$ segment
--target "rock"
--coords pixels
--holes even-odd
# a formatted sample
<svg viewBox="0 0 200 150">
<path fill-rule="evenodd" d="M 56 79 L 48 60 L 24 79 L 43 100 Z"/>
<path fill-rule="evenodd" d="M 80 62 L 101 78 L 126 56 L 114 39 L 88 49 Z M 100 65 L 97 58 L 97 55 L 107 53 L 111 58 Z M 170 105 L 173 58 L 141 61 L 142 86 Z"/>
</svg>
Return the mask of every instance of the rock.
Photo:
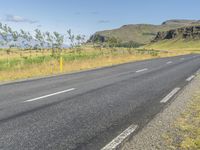
<svg viewBox="0 0 200 150">
<path fill-rule="evenodd" d="M 106 41 L 107 39 L 107 37 L 97 34 L 94 34 L 94 36 L 93 34 L 87 42 L 90 43 L 96 42 L 94 43 L 98 42 L 101 42 L 102 43 Z"/>
<path fill-rule="evenodd" d="M 158 32 L 156 36 L 152 42 L 155 42 L 163 40 L 172 39 L 178 38 L 187 39 L 200 39 L 200 25 L 196 26 L 191 26 L 179 28 L 171 30 L 164 32 Z"/>
</svg>

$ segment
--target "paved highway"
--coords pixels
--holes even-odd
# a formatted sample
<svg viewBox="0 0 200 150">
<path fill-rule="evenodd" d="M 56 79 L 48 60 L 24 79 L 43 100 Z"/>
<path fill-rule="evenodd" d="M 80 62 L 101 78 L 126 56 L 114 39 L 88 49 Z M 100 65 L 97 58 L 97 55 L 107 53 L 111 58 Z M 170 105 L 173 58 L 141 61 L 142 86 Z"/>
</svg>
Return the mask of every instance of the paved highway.
<svg viewBox="0 0 200 150">
<path fill-rule="evenodd" d="M 34 150 L 45 149 L 92 149 L 90 150 L 100 149 L 106 146 L 121 133 L 132 125 L 137 125 L 136 133 L 158 113 L 169 104 L 173 97 L 194 77 L 195 73 L 200 67 L 200 55 L 186 55 L 176 57 L 156 59 L 137 62 L 120 65 L 76 73 L 52 77 L 38 79 L 4 84 L 0 85 L 0 149 L 7 150 L 21 150 L 30 149 Z"/>
</svg>

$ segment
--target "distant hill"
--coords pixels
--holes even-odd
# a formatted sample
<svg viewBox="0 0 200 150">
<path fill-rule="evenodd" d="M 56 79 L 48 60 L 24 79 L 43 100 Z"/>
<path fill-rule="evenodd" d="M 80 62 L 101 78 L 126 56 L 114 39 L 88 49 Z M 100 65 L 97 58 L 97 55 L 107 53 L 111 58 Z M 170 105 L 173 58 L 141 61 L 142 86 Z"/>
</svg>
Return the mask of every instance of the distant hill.
<svg viewBox="0 0 200 150">
<path fill-rule="evenodd" d="M 163 50 L 162 49 L 168 50 L 166 49 L 172 49 L 183 50 L 181 49 L 190 50 L 199 50 L 200 52 L 200 25 L 192 25 L 194 26 L 190 26 L 174 29 L 168 31 L 162 32 L 158 32 L 156 36 L 153 41 L 149 44 L 144 47 L 148 48 L 157 49 Z"/>
<path fill-rule="evenodd" d="M 160 25 L 144 24 L 135 24 L 125 25 L 117 29 L 101 31 L 97 32 L 93 35 L 90 38 L 88 42 L 97 41 L 104 42 L 108 41 L 106 40 L 113 37 L 123 42 L 128 42 L 132 41 L 136 43 L 142 44 L 146 44 L 153 40 L 159 31 L 167 31 L 172 29 L 181 28 L 179 27 L 189 26 L 193 25 L 200 24 L 200 21 L 198 20 L 167 20 Z"/>
</svg>

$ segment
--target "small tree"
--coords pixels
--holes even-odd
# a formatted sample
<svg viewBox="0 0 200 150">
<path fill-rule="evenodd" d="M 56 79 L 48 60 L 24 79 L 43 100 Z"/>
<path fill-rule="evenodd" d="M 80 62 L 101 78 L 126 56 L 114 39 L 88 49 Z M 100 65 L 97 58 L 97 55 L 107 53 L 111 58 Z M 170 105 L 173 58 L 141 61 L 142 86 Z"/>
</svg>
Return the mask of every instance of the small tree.
<svg viewBox="0 0 200 150">
<path fill-rule="evenodd" d="M 22 42 L 26 49 L 27 48 L 29 47 L 29 38 L 27 32 L 25 32 L 25 31 L 21 29 L 20 32 L 20 37 L 21 37 L 23 41 Z"/>
<path fill-rule="evenodd" d="M 7 46 L 9 41 L 8 36 L 8 32 L 7 25 L 2 25 L 4 24 L 0 23 L 0 29 L 1 29 L 0 33 L 2 40 L 3 38 L 2 44 Z"/>
<path fill-rule="evenodd" d="M 53 57 L 55 53 L 54 44 L 54 38 L 51 34 L 50 32 L 46 32 L 45 34 L 46 34 L 45 38 L 46 37 L 45 39 L 49 49 L 50 47 L 52 51 L 52 55 Z"/>
<path fill-rule="evenodd" d="M 59 50 L 60 62 L 60 72 L 63 72 L 63 63 L 62 52 L 62 48 L 64 41 L 64 36 L 58 33 L 59 32 L 54 32 L 55 41 L 56 43 L 55 42 L 56 48 L 60 49 Z"/>
<path fill-rule="evenodd" d="M 43 33 L 38 29 L 35 29 L 35 39 L 39 42 L 40 46 L 40 49 L 44 48 L 45 38 L 45 36 L 44 38 L 45 34 L 41 34 Z"/>
<path fill-rule="evenodd" d="M 0 29 L 4 28 L 3 27 L 3 25 L 0 21 Z"/>
<path fill-rule="evenodd" d="M 77 46 L 80 46 L 81 44 L 81 35 L 77 35 L 75 39 L 76 39 L 77 43 Z"/>
<path fill-rule="evenodd" d="M 86 37 L 87 36 L 83 35 L 81 37 L 81 44 L 84 44 L 85 43 L 85 39 Z"/>
<path fill-rule="evenodd" d="M 33 36 L 29 33 L 31 32 L 27 32 L 27 36 L 26 40 L 28 41 L 28 45 L 29 49 L 32 49 L 33 46 L 31 44 L 32 39 L 33 41 Z"/>
<path fill-rule="evenodd" d="M 0 28 L 1 26 L 1 30 L 0 34 L 3 40 L 2 43 L 4 45 L 7 47 L 9 42 L 9 38 L 7 37 L 9 37 L 8 33 L 9 31 L 8 30 L 8 26 L 6 25 L 3 26 L 1 23 Z M 7 64 L 9 67 L 10 62 L 9 64 L 9 59 L 10 49 L 8 49 L 10 48 L 6 49 L 7 55 Z"/>
<path fill-rule="evenodd" d="M 59 32 L 54 32 L 55 40 L 56 44 L 55 42 L 56 48 L 57 48 L 61 51 L 59 52 L 62 52 L 62 48 L 64 41 L 64 36 L 58 33 Z"/>
<path fill-rule="evenodd" d="M 0 34 L 3 40 L 2 41 L 2 45 L 7 45 L 8 43 L 8 33 L 3 31 L 1 31 Z"/>
<path fill-rule="evenodd" d="M 71 48 L 74 48 L 75 44 L 74 42 L 75 40 L 75 36 L 76 35 L 72 34 L 72 32 L 70 28 L 68 31 L 67 29 L 68 37 L 69 41 L 70 39 L 70 44 Z"/>
</svg>

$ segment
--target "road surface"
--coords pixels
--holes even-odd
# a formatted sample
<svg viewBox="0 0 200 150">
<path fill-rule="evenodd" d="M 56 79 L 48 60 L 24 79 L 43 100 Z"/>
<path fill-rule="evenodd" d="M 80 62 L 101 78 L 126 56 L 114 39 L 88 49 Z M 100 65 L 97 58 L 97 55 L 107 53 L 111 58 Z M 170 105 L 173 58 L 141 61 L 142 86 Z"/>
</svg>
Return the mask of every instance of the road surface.
<svg viewBox="0 0 200 150">
<path fill-rule="evenodd" d="M 195 73 L 200 67 L 200 55 L 185 55 L 174 57 L 149 60 L 131 63 L 76 73 L 25 81 L 4 84 L 0 85 L 0 149 L 7 150 L 19 150 L 31 149 L 35 150 L 44 149 L 89 149 L 93 150 L 102 148 L 133 124 L 138 126 L 138 131 L 146 124 L 170 102 L 172 97 L 178 92 L 193 78 Z"/>
</svg>

